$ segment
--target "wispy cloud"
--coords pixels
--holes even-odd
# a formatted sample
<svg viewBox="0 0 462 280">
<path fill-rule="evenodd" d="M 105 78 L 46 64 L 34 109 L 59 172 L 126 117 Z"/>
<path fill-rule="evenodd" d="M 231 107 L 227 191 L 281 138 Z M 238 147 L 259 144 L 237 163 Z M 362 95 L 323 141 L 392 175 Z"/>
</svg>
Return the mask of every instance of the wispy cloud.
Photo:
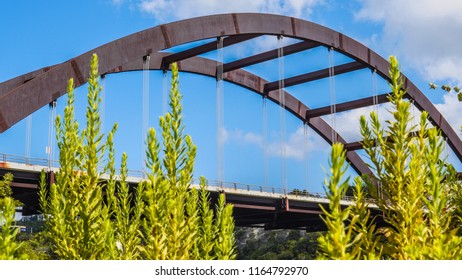
<svg viewBox="0 0 462 280">
<path fill-rule="evenodd" d="M 110 0 L 112 3 L 113 4 L 117 6 L 122 4 L 126 1 L 124 0 Z"/>
<path fill-rule="evenodd" d="M 386 128 L 390 125 L 386 121 L 393 121 L 393 117 L 391 113 L 394 109 L 392 103 L 386 103 L 376 106 L 378 107 L 371 106 L 357 109 L 337 114 L 336 119 L 336 128 L 339 134 L 348 142 L 360 141 L 362 138 L 360 131 L 360 117 L 365 116 L 367 121 L 370 122 L 370 113 L 376 109 L 382 128 Z M 436 105 L 438 108 L 446 118 L 451 118 L 447 121 L 454 123 L 457 123 L 456 119 L 457 112 L 462 109 L 462 104 L 455 102 L 454 98 L 458 98 L 453 96 L 446 98 L 445 96 L 445 103 Z M 420 117 L 421 111 L 411 104 L 410 110 L 411 122 L 407 125 L 414 126 L 416 131 L 419 127 Z M 325 117 L 324 119 L 328 124 L 332 124 L 330 117 Z M 429 123 L 429 127 L 433 126 Z"/>
<path fill-rule="evenodd" d="M 348 142 L 358 141 L 361 139 L 360 128 L 360 123 L 359 121 L 361 116 L 365 116 L 369 120 L 369 116 L 372 111 L 376 110 L 382 125 L 385 125 L 386 120 L 390 119 L 392 115 L 388 112 L 391 108 L 391 106 L 388 102 L 377 106 L 376 107 L 372 106 L 366 107 L 361 108 L 340 113 L 335 116 L 335 127 L 339 134 L 341 136 Z M 332 126 L 332 120 L 331 116 L 322 117 L 326 122 Z"/>
<path fill-rule="evenodd" d="M 458 101 L 457 95 L 453 93 L 448 93 L 443 96 L 443 103 L 439 104 L 434 104 L 437 108 L 442 114 L 457 133 L 460 131 L 460 127 L 462 124 L 461 112 L 462 110 L 462 103 Z M 460 137 L 460 133 L 459 134 Z"/>
<path fill-rule="evenodd" d="M 288 0 L 284 1 L 276 0 L 255 0 L 251 1 L 245 0 L 237 0 L 224 2 L 219 0 L 136 0 L 138 6 L 141 11 L 153 16 L 156 20 L 161 22 L 206 15 L 233 12 L 255 12 L 274 13 L 287 15 L 304 18 L 309 17 L 312 13 L 314 7 L 323 4 L 326 0 Z M 116 1 L 124 1 L 122 0 L 113 0 Z"/>
<path fill-rule="evenodd" d="M 309 153 L 320 149 L 321 146 L 323 150 L 328 145 L 310 129 L 306 134 L 303 126 L 300 126 L 296 131 L 289 134 L 283 146 L 281 143 L 279 136 L 267 140 L 267 147 L 268 156 L 275 157 L 281 157 L 283 153 L 281 147 L 285 147 L 285 154 L 288 159 L 293 159 L 301 161 L 305 159 L 305 153 Z M 237 128 L 236 130 L 222 132 L 225 140 L 228 144 L 249 145 L 255 146 L 261 149 L 264 149 L 265 142 L 263 136 L 260 134 L 252 132 L 246 132 Z"/>
<path fill-rule="evenodd" d="M 380 0 L 360 0 L 362 7 L 356 14 L 356 19 L 364 21 L 370 21 L 383 24 L 383 34 L 376 38 L 377 46 L 383 46 L 382 50 L 399 56 L 405 63 L 410 65 L 427 79 L 431 81 L 455 81 L 462 82 L 462 57 L 459 52 L 462 45 L 462 18 L 460 14 L 462 7 L 462 1 L 456 0 L 445 0 L 437 1 L 429 0 L 413 1 L 391 0 L 386 1 Z"/>
</svg>

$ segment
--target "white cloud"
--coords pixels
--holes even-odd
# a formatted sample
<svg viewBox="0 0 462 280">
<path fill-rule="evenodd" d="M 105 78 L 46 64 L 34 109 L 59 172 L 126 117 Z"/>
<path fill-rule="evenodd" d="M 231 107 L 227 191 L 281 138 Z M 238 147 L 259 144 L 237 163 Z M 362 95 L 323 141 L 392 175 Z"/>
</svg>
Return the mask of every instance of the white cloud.
<svg viewBox="0 0 462 280">
<path fill-rule="evenodd" d="M 462 8 L 462 0 L 443 0 L 437 1 L 427 0 L 413 1 L 391 0 L 386 1 L 378 0 L 359 0 L 362 4 L 362 8 L 356 15 L 356 19 L 364 21 L 371 21 L 383 24 L 383 33 L 374 39 L 376 46 L 382 46 L 382 51 L 395 54 L 402 61 L 413 68 L 426 80 L 430 82 L 438 82 L 446 84 L 462 84 L 462 57 L 461 53 L 462 39 L 462 18 L 460 12 Z M 462 123 L 460 115 L 462 105 L 455 94 L 450 93 L 443 96 L 443 102 L 435 105 L 457 133 Z"/>
<path fill-rule="evenodd" d="M 290 134 L 285 144 L 285 153 L 287 158 L 299 160 L 300 161 L 305 159 L 305 150 L 309 155 L 311 151 L 315 151 L 320 149 L 320 146 L 322 146 L 321 151 L 327 147 L 327 143 L 318 136 L 317 136 L 315 132 L 309 129 L 306 136 L 305 135 L 304 127 L 300 126 L 295 132 Z M 275 156 L 282 156 L 282 151 L 280 142 L 272 142 L 269 146 L 269 154 Z"/>
<path fill-rule="evenodd" d="M 377 111 L 382 128 L 385 128 L 389 125 L 385 122 L 393 118 L 390 112 L 394 109 L 391 103 L 385 103 L 377 106 L 377 109 L 373 106 L 365 107 L 336 114 L 336 128 L 340 136 L 344 138 L 346 142 L 351 142 L 360 141 L 362 137 L 360 133 L 360 117 L 364 115 L 369 122 L 370 114 L 373 110 Z M 459 111 L 462 109 L 462 104 L 453 104 L 454 102 L 453 97 L 444 104 L 438 105 L 436 106 L 447 107 L 447 112 L 451 112 L 456 117 L 457 107 Z M 418 129 L 419 125 L 420 112 L 412 103 L 411 105 L 410 111 L 412 120 L 410 124 Z M 322 117 L 330 126 L 332 123 L 330 116 Z M 446 111 L 441 111 L 444 116 Z M 430 123 L 428 127 L 432 127 Z"/>
<path fill-rule="evenodd" d="M 373 107 L 365 107 L 337 114 L 336 120 L 338 133 L 348 142 L 359 141 L 361 138 L 359 120 L 363 114 L 369 120 L 369 115 L 372 110 L 374 110 Z M 456 132 L 460 135 L 459 131 L 462 124 L 462 118 L 460 114 L 462 110 L 462 102 L 459 102 L 456 94 L 452 92 L 443 95 L 443 103 L 435 104 L 436 107 Z M 389 102 L 378 107 L 378 112 L 382 127 L 386 127 L 388 125 L 385 121 L 392 119 L 390 112 L 393 108 Z M 417 130 L 419 126 L 420 111 L 413 105 L 411 105 L 411 116 L 413 119 L 411 125 L 415 125 Z M 332 124 L 330 117 L 322 117 L 328 124 Z M 429 123 L 428 126 L 430 127 L 434 126 Z M 343 125 L 338 125 L 340 123 Z"/>
<path fill-rule="evenodd" d="M 362 9 L 355 14 L 358 20 L 378 22 L 383 24 L 384 31 L 379 40 L 377 40 L 382 47 L 382 51 L 394 54 L 417 70 L 426 79 L 433 81 L 437 80 L 462 81 L 462 57 L 459 50 L 462 45 L 462 18 L 460 12 L 462 8 L 462 0 L 442 0 L 438 1 L 430 0 L 411 1 L 397 0 L 359 0 L 362 4 Z"/>
<path fill-rule="evenodd" d="M 144 12 L 153 16 L 157 21 L 162 22 L 199 16 L 214 14 L 236 12 L 252 12 L 275 13 L 304 18 L 310 17 L 313 7 L 324 3 L 325 0 L 288 0 L 284 1 L 276 0 L 255 0 L 251 1 L 245 0 L 224 1 L 218 0 L 137 0 L 139 9 Z"/>
<path fill-rule="evenodd" d="M 236 129 L 232 131 L 229 131 L 224 128 L 222 130 L 222 135 L 226 135 L 223 142 L 236 142 L 240 144 L 248 144 L 260 146 L 260 147 L 263 146 L 263 139 L 261 135 L 251 132 L 245 132 L 239 129 Z"/>
<path fill-rule="evenodd" d="M 364 107 L 336 114 L 335 119 L 337 133 L 348 142 L 353 142 L 361 140 L 360 129 L 360 125 L 359 121 L 361 116 L 366 116 L 367 119 L 369 119 L 370 112 L 376 109 L 374 106 Z M 383 126 L 386 120 L 390 118 L 390 112 L 389 114 L 390 104 L 388 103 L 377 105 L 377 112 Z M 332 120 L 331 116 L 322 117 L 328 124 L 332 126 Z"/>
<path fill-rule="evenodd" d="M 315 132 L 309 129 L 305 138 L 304 126 L 300 126 L 297 130 L 288 136 L 284 146 L 287 159 L 304 160 L 305 156 L 305 152 L 308 153 L 321 149 L 322 150 L 327 147 L 327 143 L 322 140 Z M 261 149 L 264 149 L 264 140 L 261 134 L 257 134 L 252 132 L 245 132 L 239 129 L 228 131 L 221 132 L 225 135 L 226 142 L 239 144 L 240 145 L 253 145 Z M 281 157 L 283 152 L 279 136 L 277 136 L 268 140 L 267 146 L 268 156 Z"/>
<path fill-rule="evenodd" d="M 434 104 L 437 108 L 453 128 L 456 132 L 460 132 L 460 127 L 462 124 L 462 118 L 460 113 L 462 110 L 462 103 L 458 101 L 457 95 L 454 93 L 448 93 L 443 96 L 443 103 L 439 104 Z"/>
</svg>

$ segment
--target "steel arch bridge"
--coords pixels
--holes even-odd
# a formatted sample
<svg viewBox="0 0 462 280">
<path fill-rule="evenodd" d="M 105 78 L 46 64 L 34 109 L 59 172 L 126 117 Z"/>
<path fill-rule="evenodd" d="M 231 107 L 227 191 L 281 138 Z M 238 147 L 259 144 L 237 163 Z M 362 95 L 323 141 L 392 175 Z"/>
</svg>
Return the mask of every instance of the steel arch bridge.
<svg viewBox="0 0 462 280">
<path fill-rule="evenodd" d="M 246 41 L 264 35 L 281 35 L 302 41 L 285 47 L 282 52 L 286 55 L 321 47 L 332 49 L 351 58 L 353 62 L 334 66 L 333 72 L 338 75 L 366 68 L 373 70 L 385 80 L 389 80 L 389 63 L 375 52 L 351 38 L 328 28 L 297 18 L 276 15 L 244 13 L 215 15 L 184 20 L 158 26 L 118 39 L 60 64 L 49 66 L 17 77 L 0 84 L 0 134 L 35 111 L 66 93 L 66 80 L 73 77 L 77 88 L 87 82 L 90 57 L 93 53 L 99 54 L 99 70 L 103 75 L 125 71 L 142 70 L 143 60 L 148 54 L 151 58 L 150 69 L 166 70 L 171 62 L 178 62 L 180 71 L 195 73 L 215 77 L 217 73 L 216 62 L 199 57 L 198 55 L 217 49 L 217 44 L 213 42 L 194 47 L 175 53 L 166 53 L 161 51 L 176 46 L 204 39 L 223 37 L 223 47 Z M 361 146 L 359 142 L 348 143 L 337 133 L 332 133 L 333 128 L 319 117 L 332 113 L 328 107 L 311 109 L 285 90 L 284 95 L 286 109 L 313 129 L 330 144 L 335 141 L 343 143 L 347 150 L 347 159 L 359 174 L 370 174 L 370 170 L 356 152 Z M 223 79 L 251 90 L 256 93 L 267 97 L 275 103 L 280 104 L 278 92 L 280 83 L 268 81 L 241 68 L 277 58 L 277 49 L 243 58 L 223 65 Z M 462 161 L 462 142 L 456 133 L 437 109 L 407 77 L 403 76 L 404 86 L 407 90 L 407 98 L 411 99 L 418 109 L 428 111 L 431 123 L 439 128 L 457 157 Z M 329 77 L 329 68 L 316 71 L 284 79 L 284 90 L 291 86 L 310 82 Z M 343 103 L 336 104 L 336 112 L 340 112 L 373 105 L 373 96 Z M 387 93 L 377 96 L 376 102 L 382 103 L 388 102 Z"/>
<path fill-rule="evenodd" d="M 157 26 L 119 39 L 84 53 L 65 62 L 40 69 L 0 83 L 0 134 L 29 115 L 66 93 L 67 80 L 73 77 L 76 88 L 87 82 L 90 58 L 94 52 L 99 56 L 99 71 L 104 75 L 122 72 L 143 70 L 143 59 L 150 56 L 150 70 L 167 70 L 172 62 L 177 62 L 180 71 L 188 72 L 217 78 L 217 61 L 203 58 L 200 55 L 217 49 L 217 42 L 209 42 L 174 53 L 164 52 L 173 47 L 207 39 L 222 38 L 225 47 L 251 40 L 264 35 L 282 36 L 299 40 L 300 41 L 282 48 L 283 56 L 317 48 L 326 48 L 342 54 L 350 58 L 352 62 L 301 74 L 284 79 L 283 84 L 279 81 L 268 81 L 257 75 L 244 70 L 243 68 L 277 58 L 279 53 L 277 49 L 245 57 L 222 65 L 223 80 L 238 85 L 269 99 L 277 104 L 281 105 L 282 101 L 279 94 L 280 86 L 284 84 L 283 90 L 284 108 L 312 129 L 330 144 L 337 142 L 343 143 L 347 150 L 347 158 L 354 170 L 360 174 L 368 174 L 372 172 L 356 151 L 362 148 L 361 142 L 348 142 L 320 117 L 332 114 L 330 107 L 311 108 L 289 93 L 291 86 L 313 82 L 334 75 L 349 73 L 369 68 L 385 80 L 389 81 L 389 63 L 375 52 L 351 38 L 343 34 L 314 23 L 291 17 L 266 14 L 243 13 L 214 15 L 184 20 Z M 462 161 L 462 141 L 439 111 L 407 77 L 403 76 L 403 85 L 407 92 L 406 98 L 410 99 L 417 108 L 428 112 L 431 123 L 439 128 L 456 156 Z M 387 93 L 342 103 L 335 104 L 337 113 L 388 102 Z"/>
</svg>

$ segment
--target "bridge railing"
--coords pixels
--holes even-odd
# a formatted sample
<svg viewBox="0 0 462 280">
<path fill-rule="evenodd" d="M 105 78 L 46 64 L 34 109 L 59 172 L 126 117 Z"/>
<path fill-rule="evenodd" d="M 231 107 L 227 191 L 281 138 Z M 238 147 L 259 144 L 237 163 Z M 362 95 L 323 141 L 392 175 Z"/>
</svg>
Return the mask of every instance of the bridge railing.
<svg viewBox="0 0 462 280">
<path fill-rule="evenodd" d="M 206 186 L 218 187 L 218 188 L 239 190 L 244 191 L 250 191 L 266 193 L 278 194 L 286 196 L 287 195 L 291 195 L 303 197 L 323 198 L 326 199 L 325 193 L 321 193 L 309 192 L 305 190 L 302 190 L 294 188 L 281 188 L 269 186 L 256 185 L 252 184 L 248 184 L 233 182 L 225 182 L 213 180 L 206 180 L 205 182 Z M 199 184 L 201 180 L 194 179 L 192 184 Z"/>
<path fill-rule="evenodd" d="M 50 161 L 50 160 L 42 158 L 37 158 L 22 156 L 12 155 L 8 154 L 0 153 L 0 163 L 12 163 L 23 164 L 33 166 L 37 166 L 45 168 L 43 169 L 50 168 L 60 168 L 60 162 L 55 160 Z M 134 170 L 128 170 L 128 176 L 139 178 L 143 178 L 144 176 L 142 171 Z M 105 172 L 105 167 L 100 167 L 97 169 L 101 172 Z M 120 168 L 115 171 L 120 173 Z"/>
<path fill-rule="evenodd" d="M 225 189 L 231 189 L 245 191 L 252 191 L 256 192 L 277 194 L 285 196 L 292 195 L 297 197 L 308 198 L 306 197 L 313 198 L 328 199 L 325 193 L 311 192 L 302 189 L 292 188 L 282 188 L 267 186 L 248 184 L 233 182 L 225 182 L 213 180 L 205 180 L 206 186 L 216 187 Z M 349 201 L 353 202 L 356 199 L 352 196 L 343 196 L 342 199 L 344 201 Z M 373 199 L 369 198 L 365 198 L 368 203 L 376 203 Z M 192 183 L 198 185 L 201 181 L 198 179 L 194 179 Z"/>
<path fill-rule="evenodd" d="M 0 162 L 5 163 L 17 163 L 21 164 L 32 165 L 48 167 L 54 167 L 59 168 L 60 166 L 59 161 L 51 161 L 47 159 L 41 158 L 37 158 L 22 156 L 12 155 L 0 153 Z"/>
<path fill-rule="evenodd" d="M 306 190 L 295 188 L 283 188 L 268 186 L 249 184 L 234 182 L 225 182 L 213 180 L 206 180 L 206 186 L 222 188 L 244 191 L 249 191 L 265 193 L 277 194 L 285 196 L 290 195 L 301 197 L 306 197 L 327 199 L 326 193 L 320 193 L 310 192 Z M 51 161 L 47 159 L 39 158 L 34 158 L 0 153 L 0 163 L 15 163 L 39 166 L 46 168 L 47 167 L 59 168 L 60 166 L 59 161 Z M 132 170 L 128 170 L 128 176 L 141 179 L 146 177 L 144 171 Z M 354 201 L 354 197 L 344 196 L 341 200 L 350 201 Z M 200 184 L 200 179 L 193 179 L 192 184 Z M 104 168 L 100 166 L 99 171 L 104 173 Z M 120 170 L 116 170 L 116 172 L 120 172 Z"/>
</svg>

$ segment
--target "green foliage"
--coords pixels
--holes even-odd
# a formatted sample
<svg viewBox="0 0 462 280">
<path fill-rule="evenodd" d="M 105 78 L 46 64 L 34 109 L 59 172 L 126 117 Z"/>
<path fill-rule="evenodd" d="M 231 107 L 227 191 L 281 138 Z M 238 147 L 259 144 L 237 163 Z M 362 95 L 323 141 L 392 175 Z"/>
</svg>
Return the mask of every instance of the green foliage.
<svg viewBox="0 0 462 280">
<path fill-rule="evenodd" d="M 376 250 L 379 248 L 377 244 L 377 239 L 374 235 L 375 230 L 375 226 L 368 224 L 370 214 L 363 189 L 361 180 L 356 179 L 354 192 L 354 196 L 356 203 L 352 205 L 341 205 L 341 201 L 349 189 L 348 178 L 342 181 L 344 175 L 347 167 L 346 162 L 346 152 L 341 143 L 334 143 L 332 147 L 330 162 L 330 180 L 325 182 L 325 190 L 329 203 L 328 210 L 321 206 L 324 216 L 321 217 L 326 225 L 327 229 L 326 233 L 320 236 L 318 240 L 319 244 L 319 259 L 374 259 L 378 258 Z"/>
<path fill-rule="evenodd" d="M 17 258 L 26 258 L 27 256 L 18 254 L 21 244 L 16 241 L 16 238 L 18 234 L 18 228 L 15 227 L 15 221 L 14 221 L 16 210 L 17 203 L 11 196 L 12 193 L 10 185 L 13 178 L 12 174 L 7 173 L 0 182 L 0 260 L 9 260 Z"/>
<path fill-rule="evenodd" d="M 201 179 L 201 188 L 199 192 L 191 186 L 196 150 L 189 135 L 183 136 L 184 127 L 181 115 L 181 96 L 178 90 L 178 69 L 176 64 L 172 64 L 172 86 L 170 92 L 170 111 L 165 116 L 160 118 L 160 125 L 162 132 L 164 158 L 159 158 L 160 145 L 154 129 L 149 130 L 147 141 L 147 167 L 149 171 L 148 178 L 141 186 L 145 193 L 143 200 L 146 206 L 142 222 L 145 245 L 141 249 L 142 258 L 153 259 L 231 259 L 235 257 L 234 248 L 234 224 L 232 216 L 232 206 L 224 204 L 224 195 L 220 195 L 215 216 L 209 206 L 209 199 L 205 189 L 205 180 Z"/>
<path fill-rule="evenodd" d="M 323 257 L 351 259 L 353 255 L 358 254 L 367 259 L 383 258 L 400 259 L 458 259 L 462 257 L 460 236 L 458 237 L 451 221 L 452 211 L 448 199 L 448 192 L 456 183 L 452 179 L 453 169 L 441 159 L 443 148 L 443 142 L 437 129 L 428 127 L 427 112 L 421 114 L 419 127 L 411 125 L 410 102 L 403 100 L 404 92 L 397 59 L 390 56 L 390 86 L 393 92 L 389 99 L 395 109 L 392 111 L 393 119 L 387 121 L 387 126 L 383 128 L 376 113 L 372 111 L 369 122 L 364 116 L 360 119 L 363 147 L 371 162 L 371 167 L 374 171 L 373 175 L 363 179 L 365 183 L 382 213 L 387 226 L 377 229 L 372 225 L 364 204 L 361 181 L 356 181 L 356 205 L 349 214 L 347 209 L 340 211 L 337 204 L 331 205 L 340 198 L 331 189 L 331 204 L 325 218 L 326 224 L 329 229 L 325 237 L 321 237 Z M 340 147 L 333 145 L 331 182 L 339 182 L 336 162 L 341 161 L 345 154 L 338 151 Z M 331 240 L 332 246 L 324 240 Z M 341 191 L 343 186 L 336 186 Z M 347 216 L 350 217 L 346 226 Z"/>
<path fill-rule="evenodd" d="M 94 54 L 91 63 L 88 92 L 88 102 L 86 114 L 86 127 L 81 132 L 74 115 L 74 106 L 73 79 L 68 82 L 68 101 L 63 120 L 58 116 L 56 123 L 61 170 L 56 174 L 56 182 L 47 189 L 43 173 L 39 196 L 40 204 L 46 219 L 45 236 L 50 241 L 53 252 L 61 259 L 231 259 L 235 257 L 232 210 L 232 205 L 226 204 L 221 194 L 215 212 L 209 206 L 210 201 L 202 179 L 200 192 L 191 186 L 196 150 L 190 135 L 183 136 L 181 96 L 178 90 L 178 69 L 176 64 L 172 64 L 172 87 L 170 93 L 170 112 L 160 119 L 162 134 L 163 159 L 159 157 L 160 147 L 155 130 L 151 128 L 147 136 L 147 179 L 141 182 L 135 190 L 131 189 L 127 182 L 127 154 L 122 154 L 121 173 L 117 175 L 115 169 L 115 153 L 113 139 L 118 126 L 115 124 L 104 142 L 100 130 L 99 105 L 98 60 Z M 110 177 L 106 180 L 101 180 L 102 171 Z M 97 169 L 105 160 L 104 171 Z"/>
<path fill-rule="evenodd" d="M 18 255 L 28 256 L 27 257 L 28 260 L 46 260 L 53 259 L 53 254 L 51 250 L 49 242 L 47 242 L 46 238 L 40 233 L 32 233 L 34 234 L 26 233 L 19 233 L 17 237 L 17 241 L 21 243 L 21 246 L 17 252 Z"/>
<path fill-rule="evenodd" d="M 8 173 L 4 175 L 2 180 L 0 182 L 0 199 L 2 199 L 6 197 L 11 197 L 12 193 L 12 191 L 10 185 L 13 179 L 13 175 L 10 173 Z"/>
<path fill-rule="evenodd" d="M 232 216 L 232 205 L 225 205 L 225 198 L 224 194 L 220 194 L 217 209 L 216 222 L 215 227 L 216 235 L 214 245 L 215 245 L 214 252 L 217 259 L 228 260 L 235 258 L 234 239 L 234 224 Z"/>
<path fill-rule="evenodd" d="M 68 80 L 68 101 L 63 120 L 58 116 L 56 120 L 57 139 L 60 152 L 59 157 L 61 168 L 56 174 L 56 181 L 47 191 L 43 182 L 40 191 L 40 200 L 42 211 L 47 218 L 46 223 L 46 235 L 51 241 L 55 253 L 62 259 L 109 259 L 116 258 L 114 231 L 111 220 L 111 207 L 104 202 L 103 195 L 104 186 L 100 179 L 99 164 L 103 159 L 104 154 L 108 148 L 107 144 L 102 142 L 103 136 L 100 131 L 99 106 L 100 100 L 99 93 L 101 89 L 98 83 L 98 57 L 93 54 L 91 64 L 88 91 L 88 102 L 86 114 L 87 121 L 85 129 L 81 131 L 74 115 L 74 104 L 75 96 L 73 92 L 73 79 Z M 109 143 L 116 129 L 116 125 L 108 135 Z"/>
<path fill-rule="evenodd" d="M 380 243 L 380 238 L 376 236 L 377 230 L 376 232 L 375 217 L 371 218 L 370 210 L 368 209 L 369 203 L 366 199 L 366 193 L 361 179 L 358 176 L 355 180 L 354 196 L 355 202 L 351 207 L 351 217 L 354 236 L 358 243 L 354 245 L 358 248 L 357 255 L 357 259 L 367 259 L 371 260 L 380 258 L 384 246 Z"/>
<path fill-rule="evenodd" d="M 327 231 L 325 235 L 320 236 L 319 241 L 320 258 L 335 259 L 354 259 L 358 252 L 350 252 L 350 248 L 354 245 L 353 236 L 353 225 L 346 225 L 347 221 L 350 216 L 351 209 L 348 207 L 342 209 L 341 200 L 348 188 L 348 179 L 341 181 L 343 176 L 346 171 L 345 158 L 346 153 L 343 149 L 343 145 L 336 143 L 332 145 L 332 151 L 330 159 L 330 180 L 325 182 L 325 189 L 327 197 L 329 200 L 329 211 L 320 206 L 325 215 L 322 219 L 325 223 L 327 227 Z"/>
</svg>

